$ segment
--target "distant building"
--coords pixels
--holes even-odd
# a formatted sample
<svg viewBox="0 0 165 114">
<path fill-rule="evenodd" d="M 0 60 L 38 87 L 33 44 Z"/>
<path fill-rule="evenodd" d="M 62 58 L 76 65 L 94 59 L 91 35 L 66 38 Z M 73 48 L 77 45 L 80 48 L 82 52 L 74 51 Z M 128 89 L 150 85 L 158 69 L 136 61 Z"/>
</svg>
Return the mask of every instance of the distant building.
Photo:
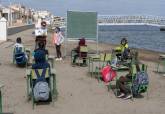
<svg viewBox="0 0 165 114">
<path fill-rule="evenodd" d="M 54 27 L 58 27 L 66 25 L 65 24 L 65 19 L 63 17 L 55 16 L 54 16 L 52 24 Z"/>
<path fill-rule="evenodd" d="M 21 17 L 20 6 L 19 8 L 17 4 L 17 6 L 15 5 L 10 5 L 12 6 L 5 7 L 1 7 L 1 12 L 2 14 L 1 15 L 5 18 L 7 18 L 5 19 L 9 22 L 7 23 L 11 25 L 13 23 L 15 23 L 22 18 Z"/>
<path fill-rule="evenodd" d="M 34 21 L 38 24 L 41 23 L 38 21 L 46 21 L 46 22 L 49 26 L 51 23 L 51 21 L 54 16 L 48 11 L 34 11 L 33 14 Z"/>
<path fill-rule="evenodd" d="M 37 20 L 39 18 L 44 19 L 50 17 L 51 17 L 52 14 L 48 11 L 35 11 L 34 14 L 33 14 L 35 19 Z"/>
</svg>

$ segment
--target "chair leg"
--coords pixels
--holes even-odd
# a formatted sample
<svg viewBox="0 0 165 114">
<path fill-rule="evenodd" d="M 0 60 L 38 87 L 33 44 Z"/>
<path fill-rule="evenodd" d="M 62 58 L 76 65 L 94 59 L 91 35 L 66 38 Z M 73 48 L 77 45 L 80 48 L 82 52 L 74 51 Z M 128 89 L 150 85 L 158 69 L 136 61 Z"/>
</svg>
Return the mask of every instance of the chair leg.
<svg viewBox="0 0 165 114">
<path fill-rule="evenodd" d="M 108 87 L 108 91 L 112 90 L 113 91 L 112 85 L 112 81 L 116 81 L 114 80 L 113 80 L 109 82 Z M 116 90 L 118 89 L 116 88 L 115 88 Z M 116 94 L 115 94 L 116 96 L 118 95 Z"/>
<path fill-rule="evenodd" d="M 34 96 L 33 83 L 31 81 L 31 86 L 32 92 L 31 93 L 32 103 L 32 107 L 34 110 L 34 103 L 35 101 Z"/>
<path fill-rule="evenodd" d="M 163 60 L 163 73 L 165 73 L 165 60 Z"/>
<path fill-rule="evenodd" d="M 100 79 L 99 74 L 99 67 L 96 67 L 95 70 L 95 78 L 96 78 L 99 83 L 100 81 L 99 77 Z"/>
<path fill-rule="evenodd" d="M 97 75 L 97 79 L 99 83 L 100 81 L 100 79 L 99 70 L 96 75 Z"/>
<path fill-rule="evenodd" d="M 157 65 L 157 72 L 159 72 L 159 62 Z"/>
<path fill-rule="evenodd" d="M 88 71 L 90 74 L 90 57 L 88 60 Z"/>
<path fill-rule="evenodd" d="M 2 94 L 0 89 L 0 113 L 2 113 Z"/>
<path fill-rule="evenodd" d="M 27 99 L 28 101 L 30 96 L 28 95 L 30 94 L 29 89 L 29 84 L 30 86 L 29 82 L 29 78 L 28 76 L 26 80 L 27 82 Z"/>
<path fill-rule="evenodd" d="M 34 104 L 35 100 L 34 99 L 34 94 L 32 90 L 32 107 L 34 110 Z"/>
<path fill-rule="evenodd" d="M 49 86 L 50 92 L 48 93 L 50 93 L 49 97 L 49 101 L 53 101 L 53 93 L 52 80 L 52 76 L 50 76 L 49 79 Z"/>
<path fill-rule="evenodd" d="M 57 100 L 58 92 L 57 93 L 56 80 L 56 76 L 55 74 L 53 81 L 53 96 L 55 96 L 55 100 Z"/>
<path fill-rule="evenodd" d="M 146 93 L 147 95 L 147 100 L 149 100 L 149 98 L 148 89 Z"/>
<path fill-rule="evenodd" d="M 130 85 L 131 96 L 132 94 L 131 100 L 134 101 L 133 93 L 132 88 Z"/>
<path fill-rule="evenodd" d="M 111 83 L 110 81 L 108 86 L 107 84 L 108 92 L 109 92 L 111 88 Z"/>
<path fill-rule="evenodd" d="M 92 66 L 91 71 L 92 69 L 91 76 L 92 78 L 93 76 L 93 63 L 92 61 Z"/>
</svg>

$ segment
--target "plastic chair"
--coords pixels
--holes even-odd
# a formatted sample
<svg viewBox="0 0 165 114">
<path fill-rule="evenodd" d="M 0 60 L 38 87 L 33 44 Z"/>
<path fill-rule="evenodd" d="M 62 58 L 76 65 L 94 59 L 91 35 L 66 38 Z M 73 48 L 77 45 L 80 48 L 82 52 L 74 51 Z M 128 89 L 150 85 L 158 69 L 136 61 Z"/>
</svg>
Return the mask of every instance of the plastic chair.
<svg viewBox="0 0 165 114">
<path fill-rule="evenodd" d="M 156 71 L 156 72 L 160 73 L 162 73 L 160 72 L 165 73 L 164 69 L 165 71 L 165 55 L 160 55 L 159 58 L 159 60 L 157 64 Z M 160 66 L 162 63 L 162 69 L 164 70 L 160 70 Z"/>
<path fill-rule="evenodd" d="M 85 44 L 84 46 L 80 46 L 79 52 L 78 54 L 76 49 L 73 49 L 71 52 L 71 64 L 73 64 L 73 58 L 74 60 L 76 56 L 77 62 L 74 62 L 78 65 L 81 66 L 82 64 L 81 60 L 84 61 L 85 60 L 86 61 L 85 65 L 86 63 L 85 67 L 87 65 L 88 53 L 88 48 Z"/>
<path fill-rule="evenodd" d="M 2 94 L 1 90 L 4 86 L 5 85 L 0 85 L 0 112 L 1 114 L 3 110 L 2 109 Z"/>
<path fill-rule="evenodd" d="M 50 96 L 49 101 L 53 101 L 53 103 L 56 98 L 57 100 L 57 96 L 58 92 L 57 94 L 56 83 L 56 75 L 55 70 L 49 69 L 51 68 L 46 68 L 45 79 L 49 80 L 48 81 L 48 83 L 50 90 Z M 33 94 L 34 88 L 34 82 L 37 78 L 37 74 L 35 73 L 35 69 L 27 69 L 26 73 L 27 77 L 27 97 L 29 101 L 31 98 L 32 102 L 33 110 L 34 108 L 34 103 L 36 102 L 34 98 L 34 92 Z M 40 73 L 42 73 L 44 69 L 38 69 L 36 70 Z"/>
<path fill-rule="evenodd" d="M 132 96 L 132 101 L 134 97 L 133 89 L 132 91 L 134 81 L 138 72 L 137 73 L 136 65 L 132 65 L 131 72 L 132 78 L 131 82 L 125 83 L 129 86 Z M 145 93 L 146 91 L 147 95 L 147 100 L 148 98 L 148 85 L 139 85 L 138 90 L 138 95 L 142 94 L 140 93 Z M 143 64 L 141 64 L 140 67 L 140 72 L 147 72 L 147 65 Z"/>
<path fill-rule="evenodd" d="M 19 66 L 25 66 L 26 64 L 26 67 L 29 62 L 30 58 L 30 50 L 23 47 L 19 47 L 20 51 L 19 53 L 15 53 L 17 52 L 16 47 L 15 47 L 13 51 L 13 64 L 17 64 Z"/>
<path fill-rule="evenodd" d="M 101 76 L 100 72 L 102 68 L 108 64 L 110 64 L 111 60 L 111 54 L 107 53 L 102 53 L 98 56 L 101 56 L 98 58 L 100 58 L 99 62 L 99 66 L 96 66 L 95 69 L 94 73 L 96 78 L 97 78 L 98 82 L 100 81 L 101 77 Z"/>
</svg>

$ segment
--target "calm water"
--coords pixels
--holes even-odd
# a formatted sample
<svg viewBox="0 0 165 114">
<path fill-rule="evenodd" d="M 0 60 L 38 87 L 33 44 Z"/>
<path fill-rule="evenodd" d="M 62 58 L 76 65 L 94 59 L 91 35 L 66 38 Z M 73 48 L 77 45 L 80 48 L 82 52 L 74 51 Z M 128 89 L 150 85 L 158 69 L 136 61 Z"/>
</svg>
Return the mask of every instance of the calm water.
<svg viewBox="0 0 165 114">
<path fill-rule="evenodd" d="M 115 44 L 119 44 L 122 37 L 123 36 L 127 36 L 128 38 L 127 37 L 129 44 L 129 46 L 132 47 L 136 48 L 152 50 L 161 52 L 165 52 L 165 30 L 164 32 L 162 31 L 154 30 L 146 31 L 142 30 L 144 31 L 136 30 L 138 31 L 132 30 L 126 30 L 128 31 L 119 30 L 121 31 L 117 30 L 108 30 L 108 27 L 107 30 L 103 29 L 105 30 L 100 30 L 99 33 L 99 42 L 102 42 Z"/>
</svg>

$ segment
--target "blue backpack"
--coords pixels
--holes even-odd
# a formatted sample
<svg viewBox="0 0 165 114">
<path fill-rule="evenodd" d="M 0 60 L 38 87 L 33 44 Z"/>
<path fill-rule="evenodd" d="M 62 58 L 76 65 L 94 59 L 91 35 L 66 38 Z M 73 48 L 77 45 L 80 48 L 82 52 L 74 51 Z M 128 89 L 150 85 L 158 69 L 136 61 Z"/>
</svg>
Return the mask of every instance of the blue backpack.
<svg viewBox="0 0 165 114">
<path fill-rule="evenodd" d="M 134 96 L 141 94 L 139 93 L 143 93 L 146 92 L 148 88 L 149 80 L 147 72 L 142 71 L 137 73 L 134 81 L 133 82 L 132 90 L 134 95 L 136 95 Z"/>
<path fill-rule="evenodd" d="M 14 56 L 15 60 L 18 65 L 25 64 L 26 64 L 27 60 L 25 53 L 23 50 L 23 47 L 15 47 L 15 51 Z"/>
</svg>

